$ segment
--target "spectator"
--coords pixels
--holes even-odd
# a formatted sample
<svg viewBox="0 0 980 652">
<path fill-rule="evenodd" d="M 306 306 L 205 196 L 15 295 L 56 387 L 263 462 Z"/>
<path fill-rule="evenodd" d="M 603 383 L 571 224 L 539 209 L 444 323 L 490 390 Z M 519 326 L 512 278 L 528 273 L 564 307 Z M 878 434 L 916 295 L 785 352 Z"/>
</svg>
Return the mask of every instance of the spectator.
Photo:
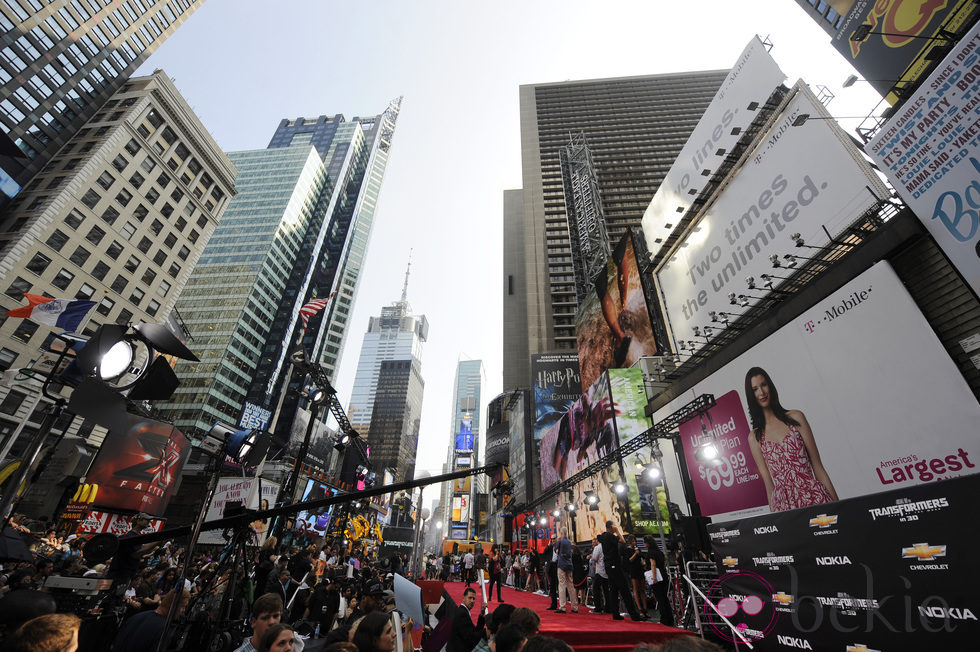
<svg viewBox="0 0 980 652">
<path fill-rule="evenodd" d="M 525 607 L 515 609 L 510 618 L 510 623 L 521 627 L 525 634 L 529 637 L 536 635 L 540 627 L 540 617 L 537 613 L 530 609 Z"/>
<path fill-rule="evenodd" d="M 521 627 L 512 623 L 501 626 L 494 637 L 495 652 L 520 652 L 528 639 L 527 635 Z"/>
<path fill-rule="evenodd" d="M 272 627 L 279 624 L 282 616 L 283 606 L 281 598 L 277 594 L 268 593 L 258 597 L 252 606 L 252 611 L 249 622 L 253 630 L 252 636 L 244 641 L 234 652 L 256 652 L 261 646 L 261 642 L 266 632 Z"/>
<path fill-rule="evenodd" d="M 523 652 L 574 652 L 572 648 L 565 642 L 559 639 L 539 635 L 539 636 L 530 637 L 523 649 Z"/>
<path fill-rule="evenodd" d="M 359 652 L 391 652 L 396 648 L 397 636 L 390 615 L 383 612 L 374 612 L 364 617 L 357 627 L 352 642 L 356 645 Z"/>
<path fill-rule="evenodd" d="M 145 611 L 135 615 L 125 622 L 115 638 L 112 648 L 113 652 L 147 652 L 151 650 L 155 650 L 164 631 L 164 627 L 168 612 L 174 600 L 179 599 L 176 614 L 180 615 L 190 597 L 190 593 L 185 590 L 179 592 L 175 589 L 165 595 L 157 608 L 152 611 Z"/>
<path fill-rule="evenodd" d="M 560 528 L 560 538 L 555 544 L 557 584 L 557 590 L 559 601 L 559 607 L 555 613 L 566 613 L 566 593 L 571 604 L 571 612 L 578 613 L 577 591 L 575 590 L 573 573 L 572 550 L 573 546 L 567 536 L 566 528 Z"/>
<path fill-rule="evenodd" d="M 8 639 L 4 643 L 4 651 L 9 652 L 75 652 L 78 648 L 78 632 L 82 621 L 73 614 L 60 614 L 56 613 L 33 618 L 25 623 Z"/>
<path fill-rule="evenodd" d="M 266 631 L 261 640 L 258 652 L 293 652 L 295 643 L 295 635 L 292 627 L 286 624 L 279 623 L 272 626 Z"/>
</svg>

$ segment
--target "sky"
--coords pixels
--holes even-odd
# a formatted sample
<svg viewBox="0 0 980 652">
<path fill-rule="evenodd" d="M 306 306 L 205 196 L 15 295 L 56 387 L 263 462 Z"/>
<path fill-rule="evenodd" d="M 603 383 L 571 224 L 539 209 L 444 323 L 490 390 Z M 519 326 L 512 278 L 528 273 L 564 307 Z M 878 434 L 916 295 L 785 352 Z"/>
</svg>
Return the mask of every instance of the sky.
<svg viewBox="0 0 980 652">
<path fill-rule="evenodd" d="M 483 359 L 487 376 L 483 404 L 502 390 L 502 191 L 522 187 L 518 87 L 524 84 L 730 68 L 755 33 L 773 44 L 772 54 L 792 84 L 799 77 L 836 95 L 828 107 L 833 116 L 865 116 L 874 111 L 881 98 L 864 82 L 843 90 L 841 83 L 855 72 L 830 45 L 830 37 L 792 0 L 708 0 L 662 1 L 505 0 L 489 3 L 424 0 L 367 0 L 343 3 L 317 0 L 209 0 L 140 68 L 139 75 L 163 68 L 225 152 L 265 147 L 281 119 L 344 113 L 347 118 L 380 114 L 394 97 L 404 97 L 336 384 L 342 405 L 347 406 L 363 336 L 370 316 L 399 298 L 410 251 L 412 262 L 408 298 L 416 314 L 425 314 L 431 326 L 421 365 L 425 386 L 417 471 L 441 472 L 452 433 L 452 394 L 457 360 Z M 851 130 L 860 121 L 841 120 Z"/>
</svg>

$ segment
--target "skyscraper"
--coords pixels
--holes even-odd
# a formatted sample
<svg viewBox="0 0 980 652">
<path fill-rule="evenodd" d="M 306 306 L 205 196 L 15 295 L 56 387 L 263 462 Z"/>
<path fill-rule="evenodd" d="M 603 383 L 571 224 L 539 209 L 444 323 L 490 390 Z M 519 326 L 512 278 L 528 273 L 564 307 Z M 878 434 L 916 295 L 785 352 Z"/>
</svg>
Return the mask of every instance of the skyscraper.
<svg viewBox="0 0 980 652">
<path fill-rule="evenodd" d="M 454 382 L 452 417 L 447 456 L 447 463 L 450 469 L 457 470 L 478 466 L 481 441 L 481 412 L 482 388 L 486 381 L 485 371 L 481 360 L 460 360 L 457 364 L 456 376 Z M 450 538 L 468 539 L 474 531 L 469 521 L 474 505 L 474 490 L 475 478 L 467 478 L 450 484 L 445 482 L 442 489 L 443 521 L 447 524 L 446 533 Z"/>
<path fill-rule="evenodd" d="M 406 271 L 405 280 L 400 300 L 382 308 L 380 317 L 370 317 L 367 331 L 364 336 L 347 413 L 352 425 L 356 428 L 369 426 L 372 422 L 376 393 L 379 385 L 382 364 L 389 360 L 414 360 L 421 364 L 423 344 L 428 338 L 428 323 L 425 315 L 412 315 L 410 305 L 407 300 L 407 291 L 409 271 Z"/>
<path fill-rule="evenodd" d="M 88 336 L 102 323 L 162 322 L 169 315 L 235 191 L 235 168 L 162 70 L 150 75 L 129 80 L 64 146 L 7 211 L 0 238 L 0 278 L 5 279 L 0 307 L 0 371 L 22 367 L 41 357 L 39 349 L 52 329 L 30 320 L 3 317 L 4 312 L 25 305 L 23 293 L 90 300 L 99 303 L 83 330 Z M 0 433 L 40 419 L 41 411 L 30 412 L 25 383 L 16 383 L 17 389 L 0 388 L 4 418 L 0 418 Z"/>
<path fill-rule="evenodd" d="M 729 71 L 707 71 L 521 86 L 520 95 L 523 184 L 523 200 L 520 208 L 521 224 L 516 224 L 517 206 L 509 195 L 505 199 L 505 232 L 520 231 L 521 237 L 505 238 L 505 264 L 519 266 L 522 256 L 508 250 L 515 247 L 523 250 L 524 269 L 505 268 L 505 275 L 517 282 L 524 273 L 525 287 L 507 288 L 504 317 L 507 337 L 524 339 L 504 342 L 504 390 L 529 384 L 527 354 L 576 349 L 575 316 L 577 305 L 575 282 L 559 153 L 573 139 L 583 135 L 591 153 L 608 239 L 615 244 L 628 227 L 638 228 L 645 208 Z M 517 308 L 514 295 L 526 297 L 526 328 L 523 312 Z"/>
<path fill-rule="evenodd" d="M 332 377 L 340 356 L 375 213 L 400 101 L 395 99 L 382 115 L 348 121 L 341 115 L 281 121 L 267 149 L 233 153 L 231 159 L 239 162 L 241 193 L 232 204 L 212 248 L 207 249 L 188 288 L 185 319 L 192 334 L 207 333 L 207 362 L 185 370 L 197 380 L 182 388 L 171 406 L 178 424 L 197 435 L 218 420 L 242 424 L 247 414 L 263 413 L 259 425 L 278 410 L 275 432 L 277 443 L 283 445 L 302 436 L 304 419 L 295 418 L 300 407 L 297 391 L 306 380 L 302 373 L 287 376 L 289 354 L 299 346 Z M 297 312 L 311 298 L 328 298 L 328 305 L 303 326 Z"/>
<path fill-rule="evenodd" d="M 126 81 L 133 73 L 205 0 L 171 0 L 167 2 L 101 2 L 94 0 L 43 3 L 37 0 L 8 0 L 0 5 L 0 29 L 3 33 L 0 55 L 0 157 L 0 210 L 25 186 Z"/>
</svg>

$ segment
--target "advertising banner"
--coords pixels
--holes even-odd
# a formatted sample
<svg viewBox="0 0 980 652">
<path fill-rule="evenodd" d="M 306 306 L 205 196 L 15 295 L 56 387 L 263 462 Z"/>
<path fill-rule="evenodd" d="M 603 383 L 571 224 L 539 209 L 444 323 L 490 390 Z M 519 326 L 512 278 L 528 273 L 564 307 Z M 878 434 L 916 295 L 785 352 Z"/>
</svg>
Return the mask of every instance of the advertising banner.
<svg viewBox="0 0 980 652">
<path fill-rule="evenodd" d="M 312 513 L 306 510 L 297 513 L 295 524 L 297 530 L 310 536 L 324 536 L 330 524 L 334 506 L 329 506 L 318 510 Z M 301 498 L 302 502 L 317 500 L 330 497 L 336 494 L 336 490 L 324 484 L 308 478 Z M 381 503 L 376 506 L 372 499 L 370 506 L 380 511 L 382 507 Z M 275 497 L 273 492 L 273 502 Z"/>
<path fill-rule="evenodd" d="M 975 292 L 980 294 L 980 220 L 977 210 L 980 205 L 980 70 L 980 22 L 963 37 L 940 65 L 865 147 L 902 198 L 913 210 Z"/>
<path fill-rule="evenodd" d="M 274 504 L 279 490 L 279 484 L 265 480 L 261 480 L 262 496 L 258 495 L 255 478 L 231 477 L 219 478 L 212 502 L 209 506 L 205 519 L 207 521 L 223 518 L 225 509 L 228 503 L 241 502 L 246 508 L 255 510 L 267 509 Z M 198 541 L 204 544 L 222 544 L 226 543 L 221 530 L 202 531 Z M 265 521 L 256 521 L 250 525 L 257 536 L 257 544 L 260 545 L 265 541 L 268 525 Z"/>
<path fill-rule="evenodd" d="M 678 221 L 688 209 L 701 190 L 708 177 L 703 174 L 704 170 L 715 171 L 741 137 L 742 133 L 758 115 L 757 111 L 748 108 L 751 103 L 762 105 L 786 78 L 759 38 L 754 36 L 741 54 L 709 105 L 645 211 L 641 223 L 648 250 L 654 254 L 658 252 Z"/>
<path fill-rule="evenodd" d="M 471 485 L 471 477 L 467 477 L 453 479 L 453 491 L 459 493 L 469 493 Z"/>
<path fill-rule="evenodd" d="M 271 411 L 260 406 L 249 402 L 245 402 L 242 415 L 239 421 L 239 428 L 248 429 L 264 430 L 271 417 Z"/>
<path fill-rule="evenodd" d="M 99 485 L 96 506 L 135 512 L 142 511 L 159 517 L 165 511 L 190 451 L 190 442 L 186 436 L 170 424 L 127 413 L 128 428 L 125 432 L 109 431 L 86 477 L 86 483 Z"/>
<path fill-rule="evenodd" d="M 100 510 L 90 510 L 78 523 L 75 532 L 81 534 L 109 533 L 118 536 L 128 533 L 131 528 L 132 515 L 126 515 Z M 151 519 L 147 526 L 140 534 L 147 534 L 160 531 L 165 523 L 165 519 Z"/>
<path fill-rule="evenodd" d="M 613 399 L 610 395 L 608 374 L 603 373 L 562 418 L 548 430 L 541 442 L 540 455 L 542 488 L 546 489 L 557 482 L 565 480 L 594 462 L 600 457 L 616 449 L 618 445 L 615 428 Z"/>
<path fill-rule="evenodd" d="M 461 496 L 454 496 L 452 500 L 452 522 L 461 522 Z"/>
<path fill-rule="evenodd" d="M 564 415 L 575 401 L 580 397 L 582 392 L 579 371 L 579 362 L 577 354 L 537 354 L 531 356 L 531 370 L 533 382 L 535 415 L 534 438 L 536 445 L 541 439 L 545 431 Z"/>
<path fill-rule="evenodd" d="M 710 324 L 709 311 L 731 311 L 730 294 L 746 294 L 750 304 L 759 302 L 761 294 L 749 292 L 746 277 L 754 277 L 762 289 L 762 275 L 773 272 L 770 255 L 782 256 L 795 248 L 790 234 L 799 233 L 808 245 L 820 247 L 829 243 L 828 234 L 836 236 L 888 192 L 848 138 L 832 120 L 812 119 L 797 127 L 792 124 L 802 114 L 825 117 L 823 107 L 803 85 L 796 84 L 797 93 L 746 162 L 703 215 L 675 253 L 657 272 L 665 309 L 675 342 L 694 338 L 693 327 Z"/>
<path fill-rule="evenodd" d="M 662 347 L 658 345 L 640 274 L 631 231 L 627 231 L 617 245 L 607 263 L 606 272 L 595 279 L 594 288 L 580 305 L 576 317 L 576 331 L 581 383 L 583 389 L 591 386 L 606 369 L 630 367 L 641 357 L 657 355 Z"/>
<path fill-rule="evenodd" d="M 472 452 L 474 448 L 474 435 L 472 429 L 472 417 L 468 415 L 462 418 L 459 431 L 456 436 L 455 446 L 457 452 Z"/>
<path fill-rule="evenodd" d="M 937 36 L 941 28 L 956 34 L 968 22 L 977 5 L 971 0 L 848 0 L 849 11 L 842 9 L 838 3 L 833 3 L 842 15 L 842 22 L 832 41 L 835 48 L 869 83 L 893 105 L 899 97 L 887 93 L 898 79 L 911 86 L 919 80 L 931 62 L 924 55 L 934 47 L 941 47 L 947 43 L 946 39 L 928 40 Z M 870 31 L 864 40 L 855 41 L 850 38 L 864 24 Z"/>
<path fill-rule="evenodd" d="M 723 575 L 705 594 L 737 626 L 757 650 L 919 650 L 938 646 L 953 650 L 973 649 L 980 634 L 980 602 L 976 595 L 976 579 L 980 574 L 975 544 L 980 531 L 975 515 L 980 476 L 976 474 L 797 510 L 709 525 L 709 536 Z M 732 634 L 712 612 L 702 619 L 715 635 L 732 642 Z"/>
<path fill-rule="evenodd" d="M 502 420 L 500 423 L 494 424 L 487 428 L 485 457 L 484 458 L 487 465 L 496 463 L 507 464 L 509 460 L 510 450 L 510 438 L 509 425 L 506 420 Z M 513 398 L 507 398 L 508 402 L 513 401 L 517 401 L 520 399 L 515 397 Z"/>
<path fill-rule="evenodd" d="M 656 413 L 655 421 L 673 412 L 696 395 L 712 394 L 718 403 L 707 418 L 683 424 L 680 438 L 702 512 L 719 520 L 799 508 L 977 472 L 980 458 L 980 406 L 962 376 L 890 266 L 882 261 L 845 285 L 708 378 Z M 719 466 L 702 465 L 693 458 L 693 448 L 710 439 L 722 454 Z"/>
<path fill-rule="evenodd" d="M 525 390 L 517 390 L 519 394 L 518 398 L 509 402 L 506 407 L 509 413 L 508 422 L 510 447 L 509 452 L 509 464 L 510 478 L 513 485 L 513 492 L 511 496 L 511 502 L 516 504 L 523 503 L 530 493 L 528 486 L 533 478 L 527 471 L 529 438 L 531 437 L 530 420 L 527 415 L 530 410 L 529 401 L 529 393 Z"/>
<path fill-rule="evenodd" d="M 585 479 L 574 486 L 572 490 L 575 503 L 577 507 L 575 513 L 575 533 L 577 542 L 588 541 L 605 531 L 605 524 L 606 520 L 613 520 L 622 530 L 624 526 L 619 508 L 618 499 L 612 488 L 615 476 L 610 473 L 610 469 L 605 469 L 593 478 Z M 590 509 L 588 502 L 590 495 L 595 495 L 594 509 Z"/>
</svg>

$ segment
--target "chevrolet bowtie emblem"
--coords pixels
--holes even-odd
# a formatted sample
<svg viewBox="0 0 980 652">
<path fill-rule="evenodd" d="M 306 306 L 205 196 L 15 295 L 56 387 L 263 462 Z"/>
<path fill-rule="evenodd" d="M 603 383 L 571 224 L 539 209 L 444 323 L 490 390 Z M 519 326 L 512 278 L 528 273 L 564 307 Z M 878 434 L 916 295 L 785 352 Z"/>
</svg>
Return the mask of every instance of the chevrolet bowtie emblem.
<svg viewBox="0 0 980 652">
<path fill-rule="evenodd" d="M 913 547 L 903 548 L 902 553 L 903 558 L 916 558 L 921 561 L 926 561 L 933 560 L 935 557 L 946 556 L 946 545 L 939 545 L 931 546 L 927 543 L 916 543 Z"/>
<path fill-rule="evenodd" d="M 846 648 L 846 652 L 881 652 L 878 650 L 872 649 L 863 644 L 859 644 L 855 645 L 848 645 Z"/>
<path fill-rule="evenodd" d="M 723 559 L 722 562 L 725 566 L 732 567 L 736 566 L 738 562 L 737 558 L 729 556 Z"/>
<path fill-rule="evenodd" d="M 793 596 L 785 594 L 782 590 L 778 593 L 773 595 L 773 600 L 784 606 L 791 604 L 793 601 Z"/>
<path fill-rule="evenodd" d="M 816 526 L 822 528 L 828 527 L 837 523 L 838 519 L 837 515 L 831 515 L 821 514 L 816 517 L 809 520 L 809 525 L 812 527 Z"/>
</svg>

